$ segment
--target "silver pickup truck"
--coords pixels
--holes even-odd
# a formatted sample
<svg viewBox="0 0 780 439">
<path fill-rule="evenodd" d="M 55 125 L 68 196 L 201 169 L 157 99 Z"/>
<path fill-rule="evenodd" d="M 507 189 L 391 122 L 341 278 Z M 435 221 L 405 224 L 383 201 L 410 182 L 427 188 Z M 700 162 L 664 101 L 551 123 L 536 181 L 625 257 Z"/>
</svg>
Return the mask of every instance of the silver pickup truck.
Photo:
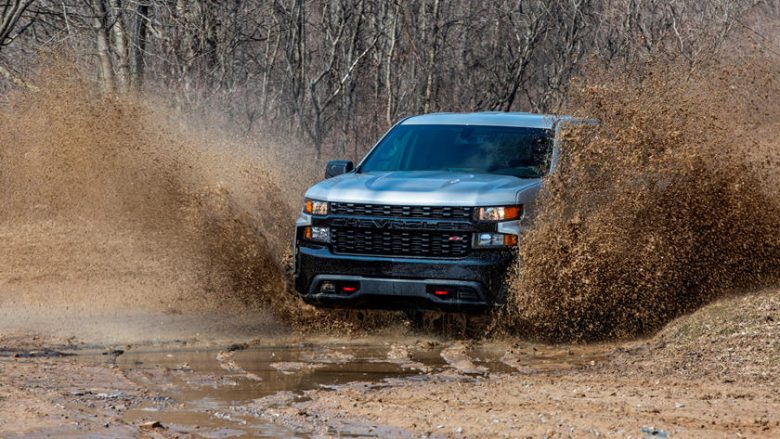
<svg viewBox="0 0 780 439">
<path fill-rule="evenodd" d="M 438 113 L 409 117 L 399 122 L 386 133 L 357 166 L 349 161 L 332 161 L 327 164 L 325 179 L 306 191 L 304 207 L 297 222 L 294 249 L 295 291 L 308 303 L 325 307 L 335 307 L 472 312 L 484 311 L 502 301 L 507 269 L 516 254 L 522 229 L 533 215 L 533 207 L 544 176 L 554 168 L 559 152 L 560 127 L 572 118 L 524 113 Z"/>
</svg>

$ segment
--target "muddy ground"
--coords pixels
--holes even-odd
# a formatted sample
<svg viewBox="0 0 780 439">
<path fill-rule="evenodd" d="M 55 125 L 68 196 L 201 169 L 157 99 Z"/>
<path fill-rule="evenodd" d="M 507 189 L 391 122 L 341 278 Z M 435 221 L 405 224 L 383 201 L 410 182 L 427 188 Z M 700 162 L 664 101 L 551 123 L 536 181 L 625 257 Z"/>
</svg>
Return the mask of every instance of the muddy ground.
<svg viewBox="0 0 780 439">
<path fill-rule="evenodd" d="M 337 437 L 667 437 L 777 437 L 780 433 L 780 296 L 775 289 L 716 302 L 667 326 L 662 332 L 647 340 L 599 345 L 547 346 L 510 339 L 474 342 L 433 338 L 399 329 L 394 335 L 320 338 L 276 331 L 228 336 L 213 325 L 197 333 L 194 319 L 177 323 L 182 328 L 192 324 L 190 337 L 142 340 L 121 344 L 91 344 L 63 334 L 34 336 L 28 331 L 4 331 L 0 343 L 0 437 Z"/>
</svg>

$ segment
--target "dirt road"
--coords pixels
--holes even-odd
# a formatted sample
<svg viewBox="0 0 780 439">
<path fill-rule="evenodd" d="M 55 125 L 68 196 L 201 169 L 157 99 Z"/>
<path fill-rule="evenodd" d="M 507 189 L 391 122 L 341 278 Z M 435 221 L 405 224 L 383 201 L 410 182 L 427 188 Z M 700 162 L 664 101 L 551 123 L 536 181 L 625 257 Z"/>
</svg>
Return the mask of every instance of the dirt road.
<svg viewBox="0 0 780 439">
<path fill-rule="evenodd" d="M 316 338 L 280 332 L 237 336 L 231 340 L 202 333 L 197 337 L 104 346 L 85 344 L 74 338 L 45 336 L 33 338 L 28 331 L 0 339 L 0 437 L 84 436 L 103 437 L 423 437 L 777 437 L 780 433 L 780 295 L 775 289 L 743 297 L 723 300 L 675 322 L 650 340 L 605 345 L 547 346 L 515 340 L 469 341 L 436 339 L 401 333 L 382 337 Z"/>
</svg>

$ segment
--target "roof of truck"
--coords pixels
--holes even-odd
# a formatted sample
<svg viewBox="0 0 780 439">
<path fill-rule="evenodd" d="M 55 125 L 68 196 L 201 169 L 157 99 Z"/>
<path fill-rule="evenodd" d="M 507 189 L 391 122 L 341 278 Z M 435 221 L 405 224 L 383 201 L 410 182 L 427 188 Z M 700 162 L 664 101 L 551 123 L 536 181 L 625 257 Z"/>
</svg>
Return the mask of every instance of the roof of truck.
<svg viewBox="0 0 780 439">
<path fill-rule="evenodd" d="M 566 117 L 551 115 L 518 112 L 475 112 L 471 113 L 433 113 L 414 116 L 407 118 L 400 123 L 404 125 L 470 125 L 503 126 L 537 128 L 552 129 L 556 122 Z"/>
</svg>

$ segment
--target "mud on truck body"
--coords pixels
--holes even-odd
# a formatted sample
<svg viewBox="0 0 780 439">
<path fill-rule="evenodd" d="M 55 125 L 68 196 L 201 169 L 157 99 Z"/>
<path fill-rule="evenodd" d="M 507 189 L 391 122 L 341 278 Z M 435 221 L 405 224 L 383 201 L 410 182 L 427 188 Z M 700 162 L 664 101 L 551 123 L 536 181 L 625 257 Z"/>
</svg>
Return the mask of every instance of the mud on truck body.
<svg viewBox="0 0 780 439">
<path fill-rule="evenodd" d="M 559 152 L 560 127 L 571 118 L 523 113 L 437 113 L 409 117 L 399 122 L 384 135 L 357 166 L 348 161 L 330 161 L 326 168 L 325 180 L 313 186 L 306 192 L 303 209 L 297 221 L 294 248 L 294 279 L 296 292 L 305 302 L 322 307 L 337 307 L 468 312 L 483 312 L 502 301 L 507 270 L 516 255 L 522 230 L 533 217 L 533 206 L 544 176 L 554 168 Z"/>
</svg>

